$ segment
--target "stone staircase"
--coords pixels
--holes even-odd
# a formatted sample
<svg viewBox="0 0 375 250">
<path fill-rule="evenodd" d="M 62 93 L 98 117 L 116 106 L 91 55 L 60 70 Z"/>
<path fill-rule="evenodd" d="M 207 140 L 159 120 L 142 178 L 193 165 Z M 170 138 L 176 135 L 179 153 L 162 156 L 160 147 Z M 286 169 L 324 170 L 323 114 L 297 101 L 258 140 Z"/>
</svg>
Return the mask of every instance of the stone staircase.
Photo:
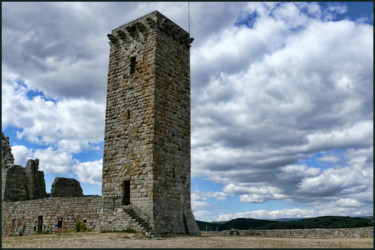
<svg viewBox="0 0 375 250">
<path fill-rule="evenodd" d="M 161 239 L 161 235 L 159 234 L 157 234 L 150 228 L 148 223 L 135 212 L 133 208 L 129 207 L 125 208 L 124 207 L 124 211 L 133 219 L 137 222 L 139 226 L 143 228 L 145 231 L 145 235 L 148 237 L 155 239 Z"/>
<path fill-rule="evenodd" d="M 133 219 L 147 232 L 149 231 L 149 226 L 147 222 L 142 218 L 138 216 L 132 208 L 125 208 L 124 211 Z"/>
</svg>

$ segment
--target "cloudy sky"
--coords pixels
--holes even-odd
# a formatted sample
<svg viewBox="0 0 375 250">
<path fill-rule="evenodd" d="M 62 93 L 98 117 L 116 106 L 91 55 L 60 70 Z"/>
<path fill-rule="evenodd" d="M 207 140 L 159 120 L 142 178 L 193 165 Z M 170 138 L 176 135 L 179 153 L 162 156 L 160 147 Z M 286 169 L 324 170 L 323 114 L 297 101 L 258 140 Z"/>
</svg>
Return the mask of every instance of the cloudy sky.
<svg viewBox="0 0 375 250">
<path fill-rule="evenodd" d="M 191 48 L 192 204 L 196 220 L 218 221 L 241 217 L 273 219 L 330 215 L 360 216 L 373 215 L 373 6 L 372 2 L 352 3 L 309 3 L 305 2 L 265 3 L 230 2 L 210 3 L 191 2 L 190 35 L 195 38 Z M 101 194 L 101 173 L 103 152 L 106 82 L 108 68 L 109 48 L 107 35 L 112 29 L 152 11 L 157 10 L 188 31 L 188 2 L 114 2 L 60 2 L 18 3 L 2 2 L 2 131 L 9 137 L 16 163 L 24 166 L 29 158 L 40 158 L 40 168 L 45 174 L 48 193 L 55 176 L 75 178 L 80 181 L 85 194 Z"/>
</svg>

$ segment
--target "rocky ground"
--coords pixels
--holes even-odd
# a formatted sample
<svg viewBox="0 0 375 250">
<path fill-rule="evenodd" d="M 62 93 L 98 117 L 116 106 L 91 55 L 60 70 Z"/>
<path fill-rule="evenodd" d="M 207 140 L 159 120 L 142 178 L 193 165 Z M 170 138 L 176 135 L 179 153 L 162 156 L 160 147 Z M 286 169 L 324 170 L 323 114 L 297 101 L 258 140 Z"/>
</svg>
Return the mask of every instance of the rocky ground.
<svg viewBox="0 0 375 250">
<path fill-rule="evenodd" d="M 163 236 L 161 239 L 150 239 L 141 234 L 123 233 L 109 233 L 90 232 L 86 233 L 63 233 L 61 237 L 54 234 L 19 236 L 2 236 L 2 248 L 373 248 L 373 238 L 348 238 L 344 239 L 340 238 L 274 238 L 250 236 L 216 236 L 203 233 L 201 237 L 196 237 L 176 235 Z"/>
</svg>

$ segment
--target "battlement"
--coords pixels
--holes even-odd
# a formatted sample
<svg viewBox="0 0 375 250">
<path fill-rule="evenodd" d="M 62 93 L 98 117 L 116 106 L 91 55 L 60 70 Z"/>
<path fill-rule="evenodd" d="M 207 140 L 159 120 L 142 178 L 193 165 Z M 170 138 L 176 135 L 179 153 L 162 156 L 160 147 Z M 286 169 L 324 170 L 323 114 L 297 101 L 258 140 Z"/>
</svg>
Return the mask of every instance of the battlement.
<svg viewBox="0 0 375 250">
<path fill-rule="evenodd" d="M 122 25 L 112 31 L 112 33 L 107 35 L 110 41 L 114 45 L 118 45 L 126 43 L 130 40 L 139 38 L 139 36 L 146 36 L 150 33 L 155 31 L 156 29 L 170 36 L 174 39 L 188 48 L 194 39 L 189 37 L 189 33 L 167 18 L 158 11 L 155 11 L 136 19 L 132 21 Z"/>
</svg>

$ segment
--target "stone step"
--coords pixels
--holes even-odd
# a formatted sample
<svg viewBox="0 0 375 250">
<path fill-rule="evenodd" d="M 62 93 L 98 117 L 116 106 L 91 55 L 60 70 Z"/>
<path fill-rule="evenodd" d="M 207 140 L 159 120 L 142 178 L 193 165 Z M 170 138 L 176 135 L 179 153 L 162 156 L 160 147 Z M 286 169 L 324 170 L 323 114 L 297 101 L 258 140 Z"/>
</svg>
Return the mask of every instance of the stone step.
<svg viewBox="0 0 375 250">
<path fill-rule="evenodd" d="M 140 226 L 146 230 L 147 233 L 148 230 L 148 224 L 145 220 L 141 218 L 135 213 L 133 209 L 128 208 L 123 210 L 140 225 Z"/>
</svg>

